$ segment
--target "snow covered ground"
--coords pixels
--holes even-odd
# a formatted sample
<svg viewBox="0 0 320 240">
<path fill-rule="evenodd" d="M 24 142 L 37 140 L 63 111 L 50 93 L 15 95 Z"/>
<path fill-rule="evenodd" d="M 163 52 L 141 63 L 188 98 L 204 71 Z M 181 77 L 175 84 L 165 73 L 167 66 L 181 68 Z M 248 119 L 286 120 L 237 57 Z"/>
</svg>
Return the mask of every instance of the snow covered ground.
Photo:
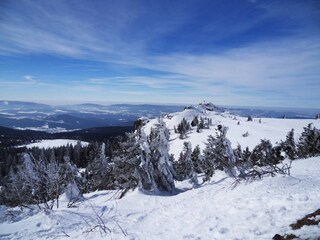
<svg viewBox="0 0 320 240">
<path fill-rule="evenodd" d="M 12 209 L 0 206 L 0 239 L 102 239 L 153 240 L 160 239 L 190 240 L 241 239 L 245 240 L 256 239 L 271 239 L 276 234 L 293 233 L 304 238 L 317 239 L 320 235 L 320 226 L 306 226 L 299 230 L 291 230 L 289 225 L 320 208 L 320 157 L 306 159 L 296 160 L 292 164 L 291 176 L 282 176 L 268 177 L 248 184 L 242 183 L 233 189 L 234 180 L 230 178 L 223 172 L 218 172 L 213 176 L 212 181 L 193 189 L 189 182 L 177 182 L 175 195 L 146 193 L 138 190 L 127 193 L 122 199 L 118 199 L 120 193 L 115 191 L 103 191 L 86 194 L 83 201 L 76 204 L 75 208 L 67 208 L 67 202 L 62 195 L 60 207 L 51 211 L 24 209 L 23 213 L 19 208 Z M 274 144 L 279 141 L 285 139 L 287 132 L 294 128 L 296 138 L 308 123 L 313 123 L 315 127 L 320 128 L 320 120 L 271 119 L 271 118 L 256 119 L 252 122 L 246 122 L 247 118 L 237 117 L 224 113 L 206 111 L 200 108 L 194 108 L 173 114 L 164 120 L 171 131 L 170 151 L 177 157 L 181 150 L 184 141 L 190 141 L 193 147 L 199 144 L 202 149 L 209 134 L 215 135 L 218 123 L 229 127 L 227 136 L 235 148 L 239 142 L 243 148 L 247 146 L 252 150 L 262 139 L 269 139 Z M 210 130 L 203 130 L 200 134 L 193 130 L 189 133 L 187 139 L 181 140 L 173 130 L 185 117 L 190 122 L 195 115 L 205 116 L 214 120 Z M 60 145 L 54 145 L 54 141 L 38 143 L 40 147 L 57 146 L 66 144 L 61 144 L 61 140 L 56 140 Z M 148 133 L 157 120 L 150 120 L 144 129 Z M 246 132 L 250 133 L 248 137 L 241 136 Z"/>
<path fill-rule="evenodd" d="M 31 148 L 36 147 L 43 148 L 48 149 L 46 148 L 51 148 L 64 146 L 71 145 L 75 146 L 78 142 L 78 140 L 64 139 L 54 139 L 52 140 L 41 140 L 38 142 L 33 143 L 19 146 L 20 147 L 24 147 Z M 90 143 L 82 141 L 81 141 L 80 142 L 82 146 L 86 146 Z"/>
<path fill-rule="evenodd" d="M 271 239 L 276 234 L 293 233 L 298 236 L 302 234 L 305 238 L 309 237 L 315 239 L 320 236 L 320 226 L 309 226 L 295 231 L 290 229 L 289 225 L 320 207 L 320 157 L 293 161 L 292 176 L 285 176 L 267 177 L 262 180 L 247 184 L 243 183 L 232 189 L 233 180 L 229 178 L 222 172 L 215 174 L 212 182 L 194 189 L 186 182 L 180 183 L 175 195 L 149 195 L 138 190 L 128 193 L 123 199 L 116 199 L 117 195 L 116 191 L 102 191 L 85 195 L 85 201 L 77 204 L 75 208 L 66 208 L 66 202 L 62 200 L 60 208 L 49 211 L 30 210 L 26 209 L 22 214 L 19 208 L 9 209 L 2 207 L 0 211 L 0 239 L 7 239 L 140 239 L 177 239 L 199 239 L 204 240 L 227 239 Z"/>
<path fill-rule="evenodd" d="M 228 127 L 227 137 L 231 142 L 233 148 L 236 148 L 239 143 L 244 150 L 248 146 L 250 151 L 259 143 L 261 139 L 269 139 L 273 145 L 285 139 L 287 134 L 291 129 L 295 129 L 295 137 L 297 140 L 304 128 L 311 122 L 316 128 L 320 129 L 320 120 L 312 119 L 287 119 L 265 118 L 261 118 L 261 123 L 259 122 L 260 118 L 253 118 L 252 122 L 243 117 L 235 116 L 227 112 L 205 111 L 201 106 L 196 106 L 192 109 L 187 109 L 181 112 L 174 113 L 165 118 L 164 120 L 171 133 L 170 142 L 170 151 L 177 158 L 183 148 L 183 141 L 190 141 L 193 148 L 197 145 L 199 145 L 201 149 L 204 149 L 206 141 L 209 135 L 215 136 L 217 131 L 217 125 L 221 124 Z M 211 118 L 213 125 L 208 129 L 203 129 L 201 133 L 197 133 L 195 128 L 188 133 L 188 137 L 185 139 L 179 139 L 179 134 L 174 133 L 174 127 L 178 125 L 184 117 L 190 123 L 195 116 Z M 151 119 L 144 128 L 146 133 L 149 134 L 151 128 L 157 123 L 158 119 Z M 250 134 L 246 137 L 241 136 L 247 132 Z"/>
</svg>

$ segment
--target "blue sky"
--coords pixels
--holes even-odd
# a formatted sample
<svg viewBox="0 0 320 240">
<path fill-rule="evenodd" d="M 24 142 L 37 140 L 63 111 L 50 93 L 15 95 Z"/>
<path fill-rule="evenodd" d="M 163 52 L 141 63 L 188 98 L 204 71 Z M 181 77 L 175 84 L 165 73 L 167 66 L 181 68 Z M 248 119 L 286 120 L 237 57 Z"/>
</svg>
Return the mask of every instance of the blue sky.
<svg viewBox="0 0 320 240">
<path fill-rule="evenodd" d="M 96 1 L 68 0 L 19 0 L 15 1 L 3 0 L 0 4 L 0 99 L 32 101 L 54 104 L 64 104 L 85 102 L 108 103 L 175 103 L 182 104 L 197 103 L 204 100 L 223 105 L 298 107 L 320 108 L 320 2 L 304 0 L 281 0 L 276 1 L 244 0 L 145 1 L 135 0 L 120 1 L 114 0 Z"/>
</svg>

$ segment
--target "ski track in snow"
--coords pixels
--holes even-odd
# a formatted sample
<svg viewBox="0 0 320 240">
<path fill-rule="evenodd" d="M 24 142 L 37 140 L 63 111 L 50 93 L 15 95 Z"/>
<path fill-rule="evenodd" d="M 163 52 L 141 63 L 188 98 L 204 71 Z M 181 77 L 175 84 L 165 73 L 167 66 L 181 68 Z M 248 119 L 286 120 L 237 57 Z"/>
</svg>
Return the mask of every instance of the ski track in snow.
<svg viewBox="0 0 320 240">
<path fill-rule="evenodd" d="M 271 239 L 276 233 L 283 234 L 293 232 L 290 228 L 290 224 L 319 208 L 320 192 L 320 157 L 314 158 L 293 161 L 292 176 L 285 176 L 267 177 L 262 180 L 246 184 L 242 183 L 233 189 L 232 186 L 233 180 L 229 178 L 222 172 L 217 172 L 210 183 L 194 189 L 187 182 L 177 183 L 177 194 L 172 196 L 161 194 L 146 194 L 138 190 L 128 193 L 123 199 L 114 199 L 115 191 L 104 191 L 91 193 L 85 195 L 86 200 L 77 204 L 77 208 L 66 208 L 67 203 L 62 196 L 59 209 L 51 211 L 36 211 L 32 216 L 22 216 L 21 220 L 11 221 L 1 221 L 0 228 L 0 239 L 7 239 L 136 239 L 183 239 L 205 240 L 224 239 Z M 305 227 L 299 231 L 307 236 L 320 236 L 320 225 L 311 227 Z M 105 233 L 99 228 L 89 231 L 100 222 L 97 213 L 113 233 Z M 6 208 L 2 207 L 0 215 L 3 220 Z"/>
</svg>

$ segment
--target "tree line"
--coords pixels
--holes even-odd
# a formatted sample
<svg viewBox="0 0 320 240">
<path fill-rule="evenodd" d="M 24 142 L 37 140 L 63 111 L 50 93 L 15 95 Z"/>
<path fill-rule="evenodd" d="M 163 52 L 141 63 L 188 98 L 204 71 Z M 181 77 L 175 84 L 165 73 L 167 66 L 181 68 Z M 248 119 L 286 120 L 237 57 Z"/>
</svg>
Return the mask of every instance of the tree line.
<svg viewBox="0 0 320 240">
<path fill-rule="evenodd" d="M 141 127 L 134 132 L 127 133 L 125 138 L 119 138 L 115 141 L 104 143 L 93 143 L 86 147 L 82 147 L 80 143 L 75 146 L 69 146 L 45 150 L 36 148 L 21 152 L 20 157 L 1 178 L 0 204 L 14 206 L 24 204 L 37 204 L 52 208 L 54 203 L 58 205 L 60 195 L 65 193 L 71 204 L 81 199 L 83 194 L 98 190 L 106 190 L 119 189 L 123 190 L 123 195 L 130 189 L 140 188 L 144 191 L 156 191 L 173 192 L 175 188 L 175 181 L 181 181 L 188 180 L 194 185 L 202 184 L 210 180 L 214 173 L 219 170 L 224 171 L 237 182 L 259 179 L 266 175 L 285 174 L 290 174 L 291 163 L 283 160 L 287 159 L 306 158 L 320 155 L 320 131 L 311 124 L 305 127 L 298 141 L 295 141 L 293 129 L 288 133 L 285 140 L 274 146 L 269 141 L 264 139 L 251 151 L 247 148 L 242 149 L 240 145 L 234 150 L 227 136 L 227 127 L 220 125 L 216 126 L 217 134 L 209 136 L 202 152 L 198 146 L 192 147 L 190 142 L 184 142 L 182 151 L 177 160 L 169 152 L 169 146 L 170 132 L 162 119 L 160 119 L 147 136 Z M 198 124 L 189 124 L 196 127 Z M 184 120 L 184 125 L 189 125 Z"/>
</svg>

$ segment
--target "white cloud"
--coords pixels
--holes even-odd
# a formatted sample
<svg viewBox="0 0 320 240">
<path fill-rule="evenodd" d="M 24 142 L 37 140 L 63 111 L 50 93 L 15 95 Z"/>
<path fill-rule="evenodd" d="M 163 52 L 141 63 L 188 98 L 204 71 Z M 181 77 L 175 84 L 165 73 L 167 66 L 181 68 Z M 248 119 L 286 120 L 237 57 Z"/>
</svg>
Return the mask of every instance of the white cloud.
<svg viewBox="0 0 320 240">
<path fill-rule="evenodd" d="M 221 83 L 228 86 L 254 88 L 272 90 L 285 87 L 289 88 L 307 84 L 319 84 L 318 79 L 320 72 L 320 45 L 318 39 L 308 40 L 298 39 L 269 44 L 263 43 L 243 48 L 231 49 L 224 53 L 220 54 L 194 55 L 178 54 L 152 58 L 148 61 L 140 62 L 141 66 L 146 68 L 168 72 L 175 74 L 183 75 L 188 79 L 192 79 L 200 85 L 208 86 L 209 85 L 217 85 Z"/>
<path fill-rule="evenodd" d="M 33 76 L 29 75 L 25 75 L 23 78 L 28 81 L 33 81 Z"/>
<path fill-rule="evenodd" d="M 282 95 L 303 98 L 306 94 L 317 97 L 320 87 L 319 79 L 320 73 L 320 40 L 317 34 L 310 40 L 310 36 L 292 35 L 277 41 L 246 44 L 245 46 L 214 53 L 209 50 L 205 53 L 173 53 L 164 55 L 148 53 L 146 49 L 158 38 L 164 36 L 187 23 L 190 12 L 177 8 L 177 13 L 170 11 L 168 16 L 151 12 L 146 14 L 146 9 L 137 7 L 133 4 L 121 4 L 100 10 L 97 5 L 95 12 L 86 5 L 77 4 L 73 5 L 68 1 L 30 1 L 18 2 L 12 1 L 9 8 L 1 11 L 2 17 L 0 23 L 0 54 L 35 53 L 51 54 L 81 59 L 89 59 L 98 61 L 101 68 L 101 62 L 109 62 L 133 68 L 146 69 L 166 73 L 157 75 L 148 73 L 123 77 L 107 78 L 91 78 L 88 83 L 79 83 L 73 90 L 92 92 L 115 91 L 125 93 L 131 92 L 129 88 L 138 96 L 141 92 L 137 91 L 137 87 L 145 87 L 156 92 L 167 90 L 172 102 L 181 99 L 179 93 L 176 89 L 182 89 L 185 95 L 181 102 L 211 96 L 216 99 L 227 101 L 238 99 L 249 102 L 253 99 L 263 102 L 259 97 L 252 98 L 250 94 L 261 91 L 272 92 L 279 100 Z M 218 24 L 209 24 L 208 31 L 218 31 L 220 36 L 212 36 L 220 39 L 226 34 L 237 33 L 248 30 L 261 19 L 257 18 L 251 21 L 242 22 L 234 28 L 229 24 L 227 32 Z M 30 75 L 24 75 L 24 84 L 35 84 L 48 87 L 50 83 L 40 82 Z M 268 6 L 264 8 L 268 14 L 262 16 L 271 18 L 278 17 L 281 13 Z M 140 15 L 152 17 L 148 22 L 139 25 L 143 29 L 138 29 L 135 23 L 141 21 Z M 244 90 L 241 96 L 234 92 L 240 89 Z M 161 101 L 161 96 L 153 95 Z"/>
</svg>

